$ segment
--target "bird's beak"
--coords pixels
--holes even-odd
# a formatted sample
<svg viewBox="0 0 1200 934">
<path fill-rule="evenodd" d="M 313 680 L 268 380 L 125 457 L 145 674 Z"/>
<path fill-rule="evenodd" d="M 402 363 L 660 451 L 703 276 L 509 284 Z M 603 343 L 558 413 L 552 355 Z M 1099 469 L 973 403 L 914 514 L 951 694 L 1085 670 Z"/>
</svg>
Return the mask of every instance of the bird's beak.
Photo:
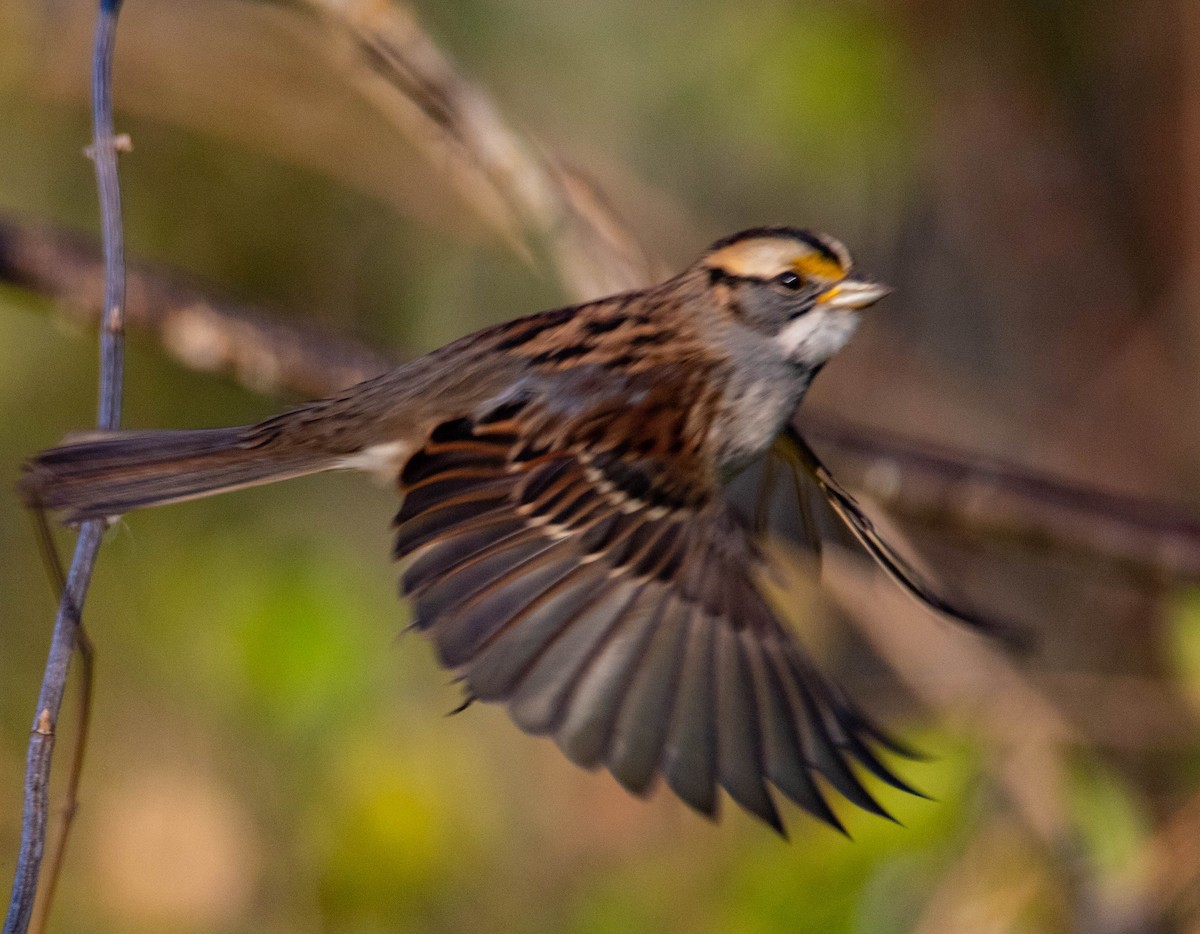
<svg viewBox="0 0 1200 934">
<path fill-rule="evenodd" d="M 856 310 L 865 308 L 875 303 L 890 293 L 893 289 L 880 283 L 846 278 L 817 297 L 817 303 L 829 308 L 844 310 Z"/>
</svg>

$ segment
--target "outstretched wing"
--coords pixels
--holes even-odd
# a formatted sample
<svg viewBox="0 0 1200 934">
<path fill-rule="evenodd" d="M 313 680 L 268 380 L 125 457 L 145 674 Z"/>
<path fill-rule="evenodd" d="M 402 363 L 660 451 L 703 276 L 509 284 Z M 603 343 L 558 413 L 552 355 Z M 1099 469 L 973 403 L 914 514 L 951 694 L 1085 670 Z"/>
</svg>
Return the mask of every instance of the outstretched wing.
<svg viewBox="0 0 1200 934">
<path fill-rule="evenodd" d="M 679 434 L 678 408 L 645 399 L 642 405 L 624 405 L 622 439 L 647 437 L 646 444 L 613 448 L 583 425 L 565 426 L 531 402 L 510 402 L 480 417 L 440 424 L 403 468 L 395 556 L 407 560 L 402 589 L 414 602 L 415 626 L 433 637 L 441 662 L 461 675 L 473 699 L 505 703 L 515 723 L 530 733 L 552 735 L 572 761 L 589 768 L 604 765 L 632 793 L 645 793 L 660 772 L 680 799 L 707 816 L 717 813 L 718 789 L 783 833 L 768 783 L 820 819 L 841 828 L 814 779 L 818 774 L 849 800 L 870 812 L 886 814 L 855 776 L 859 765 L 893 786 L 912 791 L 877 759 L 873 746 L 906 752 L 876 728 L 818 673 L 777 619 L 756 584 L 763 560 L 745 528 L 704 473 L 661 475 L 654 446 Z"/>
<path fill-rule="evenodd" d="M 1031 634 L 1020 626 L 992 617 L 964 604 L 952 603 L 940 594 L 899 554 L 882 537 L 852 495 L 840 485 L 793 425 L 788 424 L 775 443 L 774 452 L 793 468 L 797 495 L 802 502 L 807 493 L 817 492 L 825 508 L 838 517 L 855 542 L 898 584 L 918 601 L 935 613 L 950 618 L 979 633 L 996 640 L 1014 653 L 1027 653 L 1031 648 Z"/>
</svg>

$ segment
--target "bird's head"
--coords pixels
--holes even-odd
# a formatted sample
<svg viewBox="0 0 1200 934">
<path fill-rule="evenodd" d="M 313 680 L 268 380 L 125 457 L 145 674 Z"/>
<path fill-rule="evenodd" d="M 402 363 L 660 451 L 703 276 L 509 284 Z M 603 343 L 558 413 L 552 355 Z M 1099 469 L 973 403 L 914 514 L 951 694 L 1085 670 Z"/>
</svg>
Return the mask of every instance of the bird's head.
<svg viewBox="0 0 1200 934">
<path fill-rule="evenodd" d="M 845 247 L 833 237 L 792 227 L 763 227 L 740 232 L 716 242 L 697 263 L 701 274 L 708 277 L 717 302 L 734 320 L 771 341 L 773 346 L 791 363 L 808 368 L 819 367 L 846 344 L 858 324 L 858 311 L 875 303 L 891 291 L 886 285 L 850 276 L 853 261 Z"/>
</svg>

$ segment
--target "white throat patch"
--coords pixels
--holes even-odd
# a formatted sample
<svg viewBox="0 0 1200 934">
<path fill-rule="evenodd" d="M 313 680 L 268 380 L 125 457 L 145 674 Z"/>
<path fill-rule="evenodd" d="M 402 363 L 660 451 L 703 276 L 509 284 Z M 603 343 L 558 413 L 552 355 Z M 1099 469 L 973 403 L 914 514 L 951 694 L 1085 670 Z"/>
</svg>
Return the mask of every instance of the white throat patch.
<svg viewBox="0 0 1200 934">
<path fill-rule="evenodd" d="M 858 326 L 860 316 L 855 312 L 842 309 L 829 309 L 818 306 L 785 326 L 774 338 L 788 360 L 813 366 L 823 363 L 845 346 Z"/>
</svg>

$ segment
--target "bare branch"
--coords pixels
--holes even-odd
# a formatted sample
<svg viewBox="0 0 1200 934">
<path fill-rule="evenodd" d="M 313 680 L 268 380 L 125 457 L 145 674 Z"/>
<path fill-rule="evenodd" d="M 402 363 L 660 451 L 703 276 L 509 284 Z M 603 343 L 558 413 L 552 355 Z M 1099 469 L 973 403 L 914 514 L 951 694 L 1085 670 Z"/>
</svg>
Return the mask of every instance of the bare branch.
<svg viewBox="0 0 1200 934">
<path fill-rule="evenodd" d="M 570 294 L 582 300 L 646 285 L 656 277 L 638 242 L 608 208 L 597 191 L 576 174 L 554 161 L 539 145 L 516 130 L 483 89 L 464 78 L 422 28 L 413 10 L 401 4 L 359 0 L 294 0 L 323 18 L 333 34 L 346 40 L 348 77 L 448 178 L 463 198 L 520 252 L 549 266 Z"/>
<path fill-rule="evenodd" d="M 362 343 L 307 325 L 294 323 L 236 303 L 223 301 L 177 274 L 134 263 L 128 271 L 126 322 L 129 327 L 155 335 L 171 355 L 192 370 L 223 373 L 257 392 L 311 397 L 328 395 L 384 371 L 397 361 Z M 94 242 L 83 236 L 43 227 L 22 226 L 16 219 L 0 217 L 0 279 L 55 299 L 66 314 L 88 326 L 96 326 L 102 311 L 103 265 Z"/>
<path fill-rule="evenodd" d="M 88 674 L 91 668 L 91 651 L 82 627 L 81 614 L 104 530 L 103 521 L 91 521 L 82 526 L 59 607 L 28 748 L 22 837 L 9 909 L 4 928 L 5 934 L 23 934 L 28 929 L 35 902 L 48 822 L 50 777 L 57 722 L 63 699 L 71 656 L 81 646 Z M 89 154 L 95 165 L 102 221 L 105 283 L 100 345 L 101 367 L 98 424 L 103 430 L 120 427 L 125 286 L 123 236 L 117 163 L 117 150 L 127 144 L 114 138 L 111 90 L 113 48 L 121 0 L 100 0 L 93 59 L 93 140 Z M 73 810 L 80 763 L 74 763 L 66 820 Z M 90 707 L 90 675 L 84 686 L 83 711 Z M 64 828 L 58 845 L 65 848 L 67 832 Z M 61 853 L 54 862 L 61 863 Z"/>
</svg>

